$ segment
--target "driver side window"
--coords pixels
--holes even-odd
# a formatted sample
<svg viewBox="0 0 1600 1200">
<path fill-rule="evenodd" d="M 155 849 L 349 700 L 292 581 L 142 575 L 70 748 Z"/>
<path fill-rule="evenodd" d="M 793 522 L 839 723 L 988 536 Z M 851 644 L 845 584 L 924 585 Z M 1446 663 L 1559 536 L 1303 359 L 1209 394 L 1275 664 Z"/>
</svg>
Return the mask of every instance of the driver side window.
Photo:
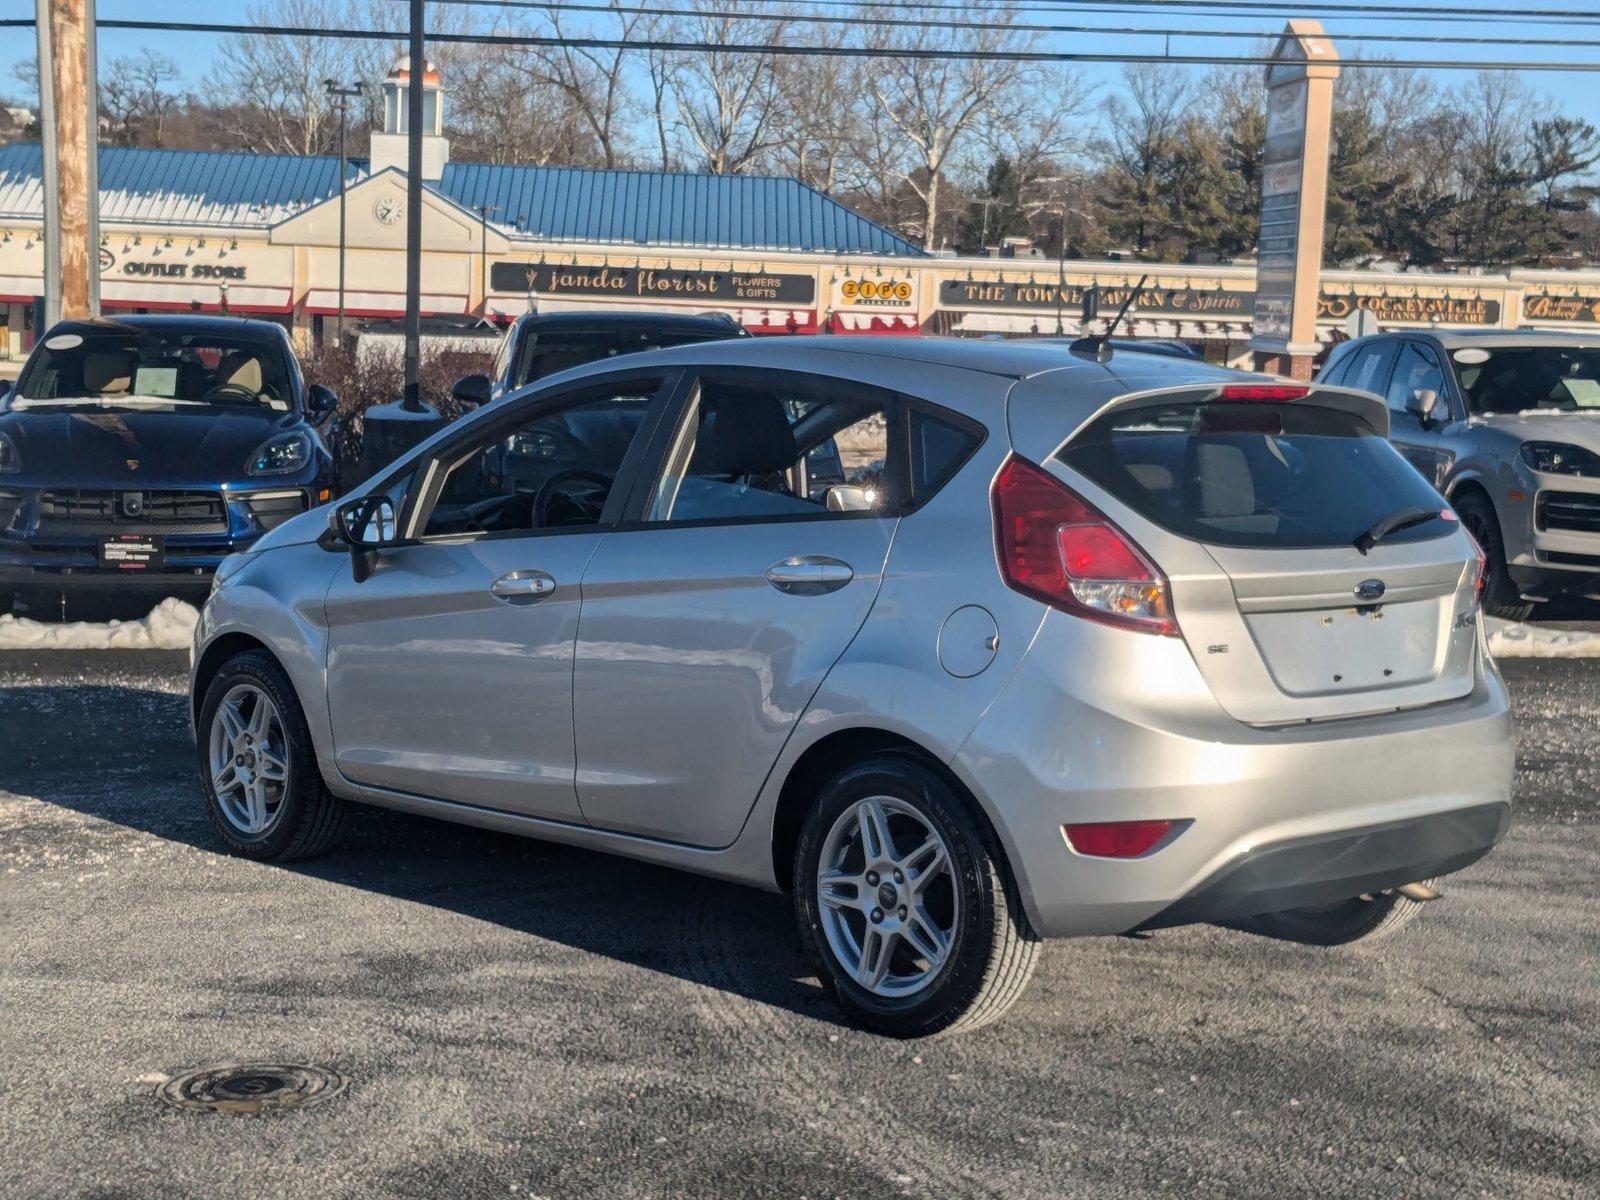
<svg viewBox="0 0 1600 1200">
<path fill-rule="evenodd" d="M 662 383 L 658 378 L 613 385 L 560 402 L 542 403 L 520 421 L 490 423 L 481 441 L 456 449 L 421 532 L 424 538 L 588 527 L 597 524 L 628 452 Z"/>
</svg>

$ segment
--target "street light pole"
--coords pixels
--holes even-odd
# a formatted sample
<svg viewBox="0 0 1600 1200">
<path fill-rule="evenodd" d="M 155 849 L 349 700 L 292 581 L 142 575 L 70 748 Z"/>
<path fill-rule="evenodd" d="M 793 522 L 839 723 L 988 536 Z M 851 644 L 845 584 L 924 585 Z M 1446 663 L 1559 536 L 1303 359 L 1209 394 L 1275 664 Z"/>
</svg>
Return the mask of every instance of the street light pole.
<svg viewBox="0 0 1600 1200">
<path fill-rule="evenodd" d="M 338 156 L 339 160 L 338 307 L 336 331 L 336 345 L 342 347 L 344 339 L 346 300 L 346 231 L 347 119 L 349 98 L 363 95 L 364 85 L 360 80 L 348 87 L 342 86 L 331 78 L 324 81 L 325 94 L 338 100 L 339 116 Z"/>
<path fill-rule="evenodd" d="M 426 65 L 424 38 L 424 0 L 409 0 L 409 59 L 407 175 L 407 200 L 405 348 L 404 352 L 405 374 L 402 408 L 413 413 L 424 411 L 420 391 L 420 256 L 422 235 L 423 181 L 423 144 L 424 96 Z"/>
<path fill-rule="evenodd" d="M 499 211 L 499 206 L 481 204 L 474 207 L 480 216 L 480 277 L 482 312 L 481 319 L 486 322 L 489 320 L 489 272 L 487 258 L 487 224 L 490 213 Z"/>
</svg>

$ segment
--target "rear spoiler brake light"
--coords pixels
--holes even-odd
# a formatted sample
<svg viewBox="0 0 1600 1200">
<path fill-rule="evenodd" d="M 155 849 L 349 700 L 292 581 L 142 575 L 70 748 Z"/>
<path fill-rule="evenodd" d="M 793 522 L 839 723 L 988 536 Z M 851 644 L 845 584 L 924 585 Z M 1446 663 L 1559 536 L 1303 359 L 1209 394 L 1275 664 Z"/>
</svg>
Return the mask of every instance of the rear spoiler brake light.
<svg viewBox="0 0 1600 1200">
<path fill-rule="evenodd" d="M 1217 399 L 1236 401 L 1281 402 L 1305 398 L 1312 390 L 1310 385 L 1270 383 L 1239 383 L 1224 385 L 1218 392 Z"/>
</svg>

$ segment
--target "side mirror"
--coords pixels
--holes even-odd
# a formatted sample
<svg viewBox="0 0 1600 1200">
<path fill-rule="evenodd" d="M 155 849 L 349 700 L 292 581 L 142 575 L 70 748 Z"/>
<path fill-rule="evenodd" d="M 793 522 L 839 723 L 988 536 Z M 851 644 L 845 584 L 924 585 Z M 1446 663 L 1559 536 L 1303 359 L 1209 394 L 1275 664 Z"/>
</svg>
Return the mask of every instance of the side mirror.
<svg viewBox="0 0 1600 1200">
<path fill-rule="evenodd" d="M 10 393 L 13 387 L 13 381 L 6 379 L 0 379 L 0 401 L 3 401 Z"/>
<path fill-rule="evenodd" d="M 491 382 L 488 376 L 483 374 L 475 374 L 458 379 L 452 387 L 452 397 L 467 410 L 474 409 L 490 402 Z"/>
<path fill-rule="evenodd" d="M 338 396 L 327 386 L 320 384 L 312 384 L 307 391 L 307 405 L 310 412 L 316 414 L 325 414 L 335 411 L 339 402 Z"/>
<path fill-rule="evenodd" d="M 872 511 L 876 502 L 876 495 L 866 487 L 849 484 L 836 484 L 829 488 L 825 497 L 825 506 L 828 512 L 843 512 Z"/>
<path fill-rule="evenodd" d="M 335 506 L 329 518 L 330 529 L 350 548 L 353 579 L 359 584 L 371 575 L 377 561 L 377 550 L 398 542 L 398 525 L 395 507 L 388 497 L 380 494 L 360 497 Z"/>
<path fill-rule="evenodd" d="M 1427 388 L 1420 388 L 1413 391 L 1406 402 L 1406 408 L 1409 413 L 1425 423 L 1431 421 L 1440 399 L 1436 390 Z"/>
</svg>

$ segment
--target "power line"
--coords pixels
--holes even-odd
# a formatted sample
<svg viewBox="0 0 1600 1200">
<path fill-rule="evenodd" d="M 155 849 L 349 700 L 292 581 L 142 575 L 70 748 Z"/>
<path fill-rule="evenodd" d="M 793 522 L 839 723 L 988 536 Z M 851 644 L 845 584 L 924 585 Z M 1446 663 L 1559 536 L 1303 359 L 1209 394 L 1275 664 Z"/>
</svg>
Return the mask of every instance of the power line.
<svg viewBox="0 0 1600 1200">
<path fill-rule="evenodd" d="M 999 29 L 1021 33 L 1067 33 L 1080 35 L 1179 38 L 1205 38 L 1271 41 L 1282 35 L 1279 30 L 1214 30 L 1191 28 L 1086 25 L 1026 22 L 997 23 L 944 18 L 934 19 L 856 15 L 846 16 L 813 14 L 742 12 L 725 9 L 688 9 L 636 4 L 614 4 L 576 0 L 432 0 L 436 5 L 536 12 L 574 12 L 609 15 L 728 18 L 771 23 L 814 24 L 926 29 L 977 30 Z M 1342 33 L 1328 35 L 1343 43 L 1432 44 L 1598 47 L 1600 40 L 1575 40 L 1569 37 L 1470 36 L 1455 34 L 1384 34 Z M 856 4 L 856 0 L 840 0 L 840 6 Z"/>
<path fill-rule="evenodd" d="M 515 34 L 430 33 L 434 43 L 557 48 L 647 50 L 668 52 L 793 57 L 842 57 L 879 60 L 1142 64 L 1146 63 L 1185 66 L 1229 65 L 1266 66 L 1278 61 L 1263 55 L 1179 55 L 1027 50 L 973 50 L 913 47 L 885 49 L 872 47 L 592 37 L 551 37 Z M 405 36 L 399 32 L 284 25 L 244 25 L 215 22 L 173 22 L 104 18 L 97 23 L 103 28 L 154 31 L 334 38 L 347 40 L 400 41 Z M 1365 59 L 1342 59 L 1343 67 L 1374 70 L 1521 71 L 1548 73 L 1600 73 L 1600 62 L 1487 60 Z"/>
<path fill-rule="evenodd" d="M 1008 10 L 1026 12 L 1138 12 L 1174 8 L 1195 11 L 1195 15 L 1211 19 L 1242 19 L 1242 13 L 1325 15 L 1334 20 L 1353 14 L 1367 19 L 1414 19 L 1418 17 L 1484 18 L 1507 24 L 1532 19 L 1594 22 L 1598 18 L 1593 10 L 1493 8 L 1465 8 L 1428 4 L 1401 5 L 1382 3 L 1315 3 L 1308 0 L 1142 0 L 1108 5 L 1104 0 L 1017 0 L 1004 4 Z M 947 9 L 952 6 L 921 0 L 807 0 L 828 7 L 856 7 L 902 9 L 921 11 Z M 751 0 L 756 3 L 785 3 L 789 0 Z M 1237 11 L 1200 11 L 1196 10 L 1241 10 Z"/>
</svg>

